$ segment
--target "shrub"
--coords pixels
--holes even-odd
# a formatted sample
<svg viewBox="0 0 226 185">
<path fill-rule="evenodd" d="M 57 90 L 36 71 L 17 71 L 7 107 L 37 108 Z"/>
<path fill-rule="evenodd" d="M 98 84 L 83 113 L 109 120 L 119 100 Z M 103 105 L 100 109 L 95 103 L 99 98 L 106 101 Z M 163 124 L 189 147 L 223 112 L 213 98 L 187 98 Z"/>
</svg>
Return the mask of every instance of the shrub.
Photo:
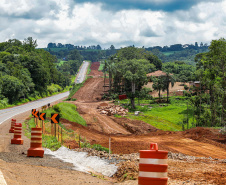
<svg viewBox="0 0 226 185">
<path fill-rule="evenodd" d="M 57 104 L 53 106 L 53 108 L 56 112 L 60 113 L 61 111 L 61 110 L 58 104 Z"/>
<path fill-rule="evenodd" d="M 185 83 L 184 88 L 186 90 L 190 89 L 189 88 Z"/>
</svg>

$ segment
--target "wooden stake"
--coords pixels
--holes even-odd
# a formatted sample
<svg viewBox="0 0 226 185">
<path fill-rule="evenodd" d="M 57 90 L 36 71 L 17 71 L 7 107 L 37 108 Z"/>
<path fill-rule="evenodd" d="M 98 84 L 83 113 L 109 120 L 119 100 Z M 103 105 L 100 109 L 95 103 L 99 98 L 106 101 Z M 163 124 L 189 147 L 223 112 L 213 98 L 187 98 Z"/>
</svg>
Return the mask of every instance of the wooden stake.
<svg viewBox="0 0 226 185">
<path fill-rule="evenodd" d="M 79 134 L 79 149 L 80 147 L 80 132 Z"/>
<path fill-rule="evenodd" d="M 59 140 L 59 123 L 58 125 L 58 142 Z"/>
<path fill-rule="evenodd" d="M 63 144 L 63 139 L 62 130 L 62 126 L 61 128 L 61 144 Z"/>
<path fill-rule="evenodd" d="M 109 137 L 109 154 L 111 154 L 111 137 Z"/>
<path fill-rule="evenodd" d="M 55 130 L 55 138 L 56 136 L 56 124 L 54 124 Z"/>
</svg>

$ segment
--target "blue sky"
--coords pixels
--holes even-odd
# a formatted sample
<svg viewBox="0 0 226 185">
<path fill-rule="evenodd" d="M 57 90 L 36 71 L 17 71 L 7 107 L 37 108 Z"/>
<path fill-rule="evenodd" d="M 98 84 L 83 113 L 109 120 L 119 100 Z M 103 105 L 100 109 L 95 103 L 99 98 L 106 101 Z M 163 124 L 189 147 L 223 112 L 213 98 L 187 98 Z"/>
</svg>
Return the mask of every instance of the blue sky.
<svg viewBox="0 0 226 185">
<path fill-rule="evenodd" d="M 38 47 L 46 47 L 49 42 L 61 43 L 64 44 L 68 43 L 76 45 L 95 45 L 99 44 L 104 48 L 109 48 L 112 43 L 117 48 L 132 45 L 139 47 L 143 46 L 147 47 L 160 45 L 160 46 L 176 44 L 193 44 L 196 42 L 210 43 L 212 39 L 226 38 L 226 0 L 47 0 L 1 0 L 0 7 L 0 42 L 15 38 L 22 40 L 27 37 L 31 36 L 38 41 Z"/>
</svg>

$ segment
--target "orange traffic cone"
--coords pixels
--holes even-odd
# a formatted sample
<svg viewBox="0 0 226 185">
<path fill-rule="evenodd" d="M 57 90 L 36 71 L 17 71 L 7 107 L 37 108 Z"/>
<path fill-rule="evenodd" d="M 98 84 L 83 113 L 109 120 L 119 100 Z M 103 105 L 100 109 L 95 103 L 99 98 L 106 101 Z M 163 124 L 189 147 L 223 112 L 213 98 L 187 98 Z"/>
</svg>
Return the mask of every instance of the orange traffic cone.
<svg viewBox="0 0 226 185">
<path fill-rule="evenodd" d="M 44 154 L 44 150 L 42 148 L 42 128 L 32 128 L 31 131 L 31 140 L 30 147 L 27 152 L 27 157 L 43 157 Z"/>
<path fill-rule="evenodd" d="M 22 145 L 23 143 L 23 139 L 21 138 L 22 134 L 22 124 L 20 123 L 15 123 L 14 132 L 14 137 L 15 138 L 11 139 L 11 144 L 15 144 Z"/>
<path fill-rule="evenodd" d="M 11 127 L 9 131 L 9 133 L 14 133 L 14 126 L 16 122 L 16 119 L 12 119 L 11 122 Z"/>
<path fill-rule="evenodd" d="M 167 185 L 168 178 L 167 177 L 167 170 L 168 166 L 167 161 L 168 155 L 168 151 L 162 151 L 158 150 L 158 146 L 157 143 L 152 143 L 150 147 L 150 150 L 140 150 L 140 156 L 139 169 L 138 184 L 141 185 Z"/>
</svg>

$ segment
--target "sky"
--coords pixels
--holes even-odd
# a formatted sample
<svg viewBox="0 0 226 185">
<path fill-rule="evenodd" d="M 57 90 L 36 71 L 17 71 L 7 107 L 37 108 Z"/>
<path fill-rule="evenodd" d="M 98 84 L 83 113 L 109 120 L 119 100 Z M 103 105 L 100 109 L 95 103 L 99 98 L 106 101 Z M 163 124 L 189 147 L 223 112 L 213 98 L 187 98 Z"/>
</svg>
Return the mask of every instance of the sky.
<svg viewBox="0 0 226 185">
<path fill-rule="evenodd" d="M 0 7 L 0 43 L 12 39 L 17 39 L 23 41 L 26 37 L 31 37 L 36 40 L 39 48 L 47 47 L 48 42 L 57 43 L 87 46 L 100 44 L 101 47 L 106 49 L 113 45 L 117 48 L 134 45 L 137 47 L 146 47 L 161 46 L 177 44 L 194 44 L 197 42 L 209 43 L 213 40 L 222 38 L 226 38 L 226 0 L 1 0 Z"/>
</svg>

